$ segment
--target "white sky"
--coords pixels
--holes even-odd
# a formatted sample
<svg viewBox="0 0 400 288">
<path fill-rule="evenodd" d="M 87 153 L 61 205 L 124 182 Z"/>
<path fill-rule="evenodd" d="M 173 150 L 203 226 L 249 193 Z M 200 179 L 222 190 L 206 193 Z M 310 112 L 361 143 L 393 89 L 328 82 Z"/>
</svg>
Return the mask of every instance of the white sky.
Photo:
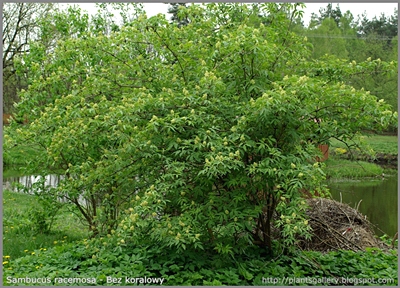
<svg viewBox="0 0 400 288">
<path fill-rule="evenodd" d="M 367 14 L 367 18 L 372 19 L 374 16 L 379 17 L 383 12 L 386 16 L 390 16 L 394 14 L 394 9 L 398 7 L 398 3 L 350 3 L 345 3 L 332 3 L 333 9 L 338 4 L 342 13 L 346 12 L 348 9 L 352 13 L 355 19 L 357 19 L 357 15 L 361 15 L 365 11 Z M 152 16 L 161 13 L 167 13 L 169 5 L 162 3 L 144 3 L 144 7 L 146 11 L 148 16 Z M 326 3 L 306 3 L 306 7 L 305 12 L 303 17 L 303 21 L 306 26 L 308 25 L 312 12 L 319 14 L 319 9 L 327 6 L 328 2 Z M 93 11 L 95 3 L 73 3 L 73 4 L 82 6 L 81 7 L 89 12 Z"/>
<path fill-rule="evenodd" d="M 368 19 L 372 19 L 375 15 L 378 19 L 383 12 L 386 17 L 390 16 L 394 14 L 394 9 L 398 7 L 398 3 L 336 3 L 332 3 L 332 7 L 335 9 L 338 4 L 340 9 L 343 15 L 349 9 L 356 20 L 358 15 L 362 15 L 365 11 Z M 329 3 L 305 3 L 307 7 L 304 14 L 303 21 L 307 25 L 310 19 L 312 12 L 319 15 L 319 10 L 321 7 L 325 8 Z"/>
</svg>

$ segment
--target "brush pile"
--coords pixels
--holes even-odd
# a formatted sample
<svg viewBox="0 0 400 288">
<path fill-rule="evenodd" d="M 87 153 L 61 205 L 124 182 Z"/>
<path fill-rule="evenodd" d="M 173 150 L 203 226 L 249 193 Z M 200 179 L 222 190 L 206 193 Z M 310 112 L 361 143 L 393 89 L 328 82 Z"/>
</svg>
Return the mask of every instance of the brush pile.
<svg viewBox="0 0 400 288">
<path fill-rule="evenodd" d="M 309 223 L 313 230 L 312 236 L 311 240 L 300 239 L 299 245 L 302 249 L 326 252 L 340 249 L 358 251 L 364 250 L 368 247 L 374 247 L 387 250 L 390 247 L 376 237 L 371 227 L 371 223 L 361 213 L 347 205 L 330 199 L 320 198 L 307 199 L 309 207 L 307 213 L 309 217 Z"/>
</svg>

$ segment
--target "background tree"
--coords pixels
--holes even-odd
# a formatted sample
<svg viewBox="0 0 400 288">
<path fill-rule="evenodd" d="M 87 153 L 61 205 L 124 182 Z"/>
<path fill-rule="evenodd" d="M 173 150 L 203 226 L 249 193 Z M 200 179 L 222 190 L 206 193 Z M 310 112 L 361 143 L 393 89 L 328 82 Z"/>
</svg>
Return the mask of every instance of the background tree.
<svg viewBox="0 0 400 288">
<path fill-rule="evenodd" d="M 312 54 L 312 58 L 317 59 L 324 55 L 328 54 L 347 59 L 348 55 L 348 52 L 346 48 L 346 41 L 343 35 L 341 29 L 337 25 L 333 18 L 325 18 L 321 23 L 316 29 L 311 30 L 307 33 L 310 38 L 310 43 L 312 43 L 314 48 Z"/>
<path fill-rule="evenodd" d="M 180 15 L 179 11 L 180 7 L 182 7 L 187 8 L 186 3 L 171 3 L 167 5 L 171 6 L 168 8 L 168 14 L 172 14 L 171 17 L 171 21 L 175 23 L 177 23 L 178 27 L 181 27 L 188 24 L 189 22 L 188 18 L 181 15 Z"/>
<path fill-rule="evenodd" d="M 380 59 L 386 61 L 397 61 L 397 41 L 398 21 L 397 10 L 395 10 L 393 15 L 387 18 L 383 13 L 379 18 L 375 17 L 371 20 L 368 20 L 364 14 L 363 17 L 360 21 L 358 27 L 358 33 L 364 46 L 353 56 L 355 61 L 362 61 L 366 59 Z M 385 99 L 388 103 L 392 105 L 393 109 L 397 111 L 398 95 L 398 73 L 392 73 L 383 75 L 378 73 L 380 75 L 374 75 L 370 77 L 358 77 L 353 80 L 354 86 L 358 88 L 363 87 L 380 98 Z"/>
<path fill-rule="evenodd" d="M 114 8 L 118 5 L 123 3 L 97 3 L 96 6 L 98 10 L 96 14 L 92 16 L 91 20 L 92 24 L 92 29 L 97 33 L 102 33 L 105 35 L 109 35 L 113 32 L 118 31 L 120 27 L 115 20 L 114 13 L 116 12 Z M 123 17 L 123 21 L 128 21 L 127 17 Z M 122 13 L 121 17 L 124 14 Z"/>
<path fill-rule="evenodd" d="M 53 11 L 57 4 L 47 3 L 2 3 L 3 17 L 3 37 L 2 41 L 3 47 L 3 112 L 8 113 L 12 112 L 13 103 L 17 101 L 17 91 L 27 86 L 25 79 L 17 76 L 15 72 L 14 61 L 16 56 L 29 52 L 29 42 L 34 41 L 38 39 L 38 30 L 40 23 L 40 19 L 48 16 Z"/>
<path fill-rule="evenodd" d="M 319 11 L 320 15 L 318 19 L 320 24 L 326 19 L 331 18 L 329 19 L 333 19 L 337 26 L 339 26 L 340 19 L 342 18 L 342 13 L 340 9 L 339 4 L 337 4 L 335 9 L 332 8 L 332 3 L 329 3 L 326 8 L 320 8 Z"/>
<path fill-rule="evenodd" d="M 397 10 L 391 17 L 387 17 L 383 14 L 379 18 L 375 17 L 371 20 L 364 14 L 355 20 L 350 10 L 343 14 L 338 5 L 336 9 L 332 11 L 332 7 L 329 3 L 325 9 L 320 8 L 320 15 L 313 14 L 308 29 L 298 30 L 301 35 L 306 35 L 313 46 L 313 52 L 311 58 L 316 60 L 327 55 L 335 55 L 340 58 L 349 60 L 357 63 L 365 61 L 368 59 L 380 59 L 386 61 L 397 61 L 397 48 L 393 50 L 396 45 L 397 25 Z M 377 71 L 368 75 L 361 73 L 351 76 L 347 79 L 341 79 L 345 82 L 359 89 L 363 88 L 392 105 L 393 109 L 397 110 L 397 73 L 380 73 L 383 71 Z"/>
</svg>

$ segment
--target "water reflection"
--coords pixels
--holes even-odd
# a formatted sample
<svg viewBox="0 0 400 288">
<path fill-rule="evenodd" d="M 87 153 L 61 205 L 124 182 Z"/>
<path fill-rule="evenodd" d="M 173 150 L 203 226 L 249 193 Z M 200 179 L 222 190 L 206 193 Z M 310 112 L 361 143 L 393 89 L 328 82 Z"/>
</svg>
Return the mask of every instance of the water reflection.
<svg viewBox="0 0 400 288">
<path fill-rule="evenodd" d="M 333 199 L 349 204 L 351 207 L 356 208 L 359 202 L 359 211 L 366 216 L 372 224 L 376 225 L 375 229 L 375 233 L 380 236 L 384 234 L 392 236 L 397 232 L 398 226 L 398 219 L 397 215 L 398 211 L 398 180 L 397 175 L 382 179 L 378 179 L 351 181 L 352 180 L 330 182 L 328 185 L 331 191 Z"/>
</svg>

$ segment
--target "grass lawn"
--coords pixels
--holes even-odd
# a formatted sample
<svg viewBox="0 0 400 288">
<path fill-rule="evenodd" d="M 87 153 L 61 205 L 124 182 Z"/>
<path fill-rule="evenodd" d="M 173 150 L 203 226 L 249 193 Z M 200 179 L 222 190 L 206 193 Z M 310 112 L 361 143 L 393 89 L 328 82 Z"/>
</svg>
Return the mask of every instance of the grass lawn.
<svg viewBox="0 0 400 288">
<path fill-rule="evenodd" d="M 389 154 L 398 154 L 398 137 L 396 136 L 370 135 L 372 136 L 367 136 L 365 140 L 367 141 L 367 142 L 375 152 Z"/>
<path fill-rule="evenodd" d="M 397 155 L 398 153 L 398 137 L 396 136 L 389 136 L 372 134 L 368 134 L 363 136 L 363 140 L 377 153 L 392 154 Z M 332 149 L 339 148 L 343 148 L 347 149 L 347 147 L 341 142 L 335 139 L 331 139 L 331 145 L 330 145 Z"/>
<path fill-rule="evenodd" d="M 25 255 L 36 249 L 47 249 L 56 245 L 61 245 L 76 240 L 81 239 L 87 236 L 86 229 L 79 222 L 76 216 L 65 209 L 61 210 L 49 233 L 39 233 L 36 228 L 36 225 L 29 215 L 33 207 L 38 207 L 38 204 L 34 196 L 4 190 L 3 193 L 3 256 L 10 256 L 11 260 Z"/>
</svg>

